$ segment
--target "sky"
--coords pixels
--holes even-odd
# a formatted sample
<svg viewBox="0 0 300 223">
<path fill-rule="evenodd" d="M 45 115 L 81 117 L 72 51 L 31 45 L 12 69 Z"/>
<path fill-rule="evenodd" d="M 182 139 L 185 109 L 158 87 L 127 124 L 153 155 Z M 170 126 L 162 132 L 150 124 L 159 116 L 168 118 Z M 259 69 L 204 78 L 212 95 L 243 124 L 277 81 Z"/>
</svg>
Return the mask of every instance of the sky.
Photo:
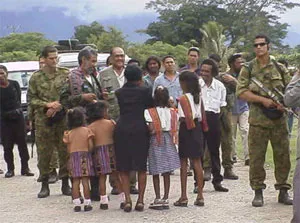
<svg viewBox="0 0 300 223">
<path fill-rule="evenodd" d="M 0 10 L 0 27 L 1 25 L 1 12 L 7 12 L 16 15 L 26 12 L 31 12 L 38 11 L 41 13 L 47 10 L 59 10 L 64 13 L 65 16 L 75 18 L 84 24 L 88 24 L 94 21 L 111 21 L 114 26 L 112 17 L 116 17 L 120 18 L 137 14 L 142 15 L 152 14 L 155 17 L 154 11 L 145 9 L 145 4 L 151 0 L 44 0 L 0 0 L 1 5 Z M 300 33 L 300 7 L 288 11 L 284 14 L 280 15 L 281 21 L 290 24 L 289 31 Z"/>
<path fill-rule="evenodd" d="M 145 4 L 151 0 L 52 0 L 48 1 L 34 0 L 1 0 L 1 6 L 0 11 L 14 12 L 16 13 L 20 12 L 29 11 L 34 8 L 40 11 L 46 10 L 50 8 L 60 8 L 64 9 L 64 14 L 67 16 L 74 16 L 80 20 L 84 22 L 91 22 L 97 20 L 101 20 L 109 18 L 113 16 L 121 17 L 139 13 L 153 13 L 153 11 L 145 9 Z M 300 7 L 289 11 L 282 16 L 282 21 L 291 24 L 291 29 L 294 31 L 300 31 Z"/>
<path fill-rule="evenodd" d="M 112 16 L 117 16 L 121 17 L 139 13 L 151 13 L 151 10 L 145 10 L 145 4 L 150 0 L 52 0 L 48 1 L 34 0 L 0 0 L 1 6 L 0 11 L 17 12 L 27 11 L 33 8 L 37 8 L 41 11 L 46 10 L 50 8 L 65 8 L 65 15 L 70 16 L 74 16 L 83 21 L 87 22 L 91 22 L 95 20 L 99 20 L 106 19 Z"/>
</svg>

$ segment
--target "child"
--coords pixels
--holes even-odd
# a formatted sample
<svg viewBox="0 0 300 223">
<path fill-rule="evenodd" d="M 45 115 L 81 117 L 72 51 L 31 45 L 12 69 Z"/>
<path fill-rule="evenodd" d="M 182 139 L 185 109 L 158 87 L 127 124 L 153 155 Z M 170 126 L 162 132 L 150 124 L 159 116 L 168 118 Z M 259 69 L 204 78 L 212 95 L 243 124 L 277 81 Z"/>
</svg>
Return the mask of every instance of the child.
<svg viewBox="0 0 300 223">
<path fill-rule="evenodd" d="M 94 141 L 93 158 L 96 174 L 100 175 L 99 176 L 100 206 L 100 209 L 104 210 L 108 210 L 108 197 L 106 194 L 106 178 L 107 174 L 113 174 L 116 180 L 116 184 L 118 191 L 122 191 L 119 176 L 116 170 L 116 164 L 115 153 L 113 143 L 113 136 L 115 124 L 112 120 L 104 119 L 108 117 L 107 112 L 108 107 L 106 103 L 102 101 L 87 105 L 87 114 L 88 120 L 90 124 L 89 127 L 95 136 Z M 125 199 L 124 193 L 119 193 L 121 203 L 119 208 L 123 208 Z"/>
<path fill-rule="evenodd" d="M 198 206 L 204 206 L 203 191 L 203 172 L 201 162 L 201 158 L 203 155 L 203 130 L 207 132 L 207 128 L 205 114 L 200 98 L 200 87 L 198 82 L 198 78 L 194 72 L 186 71 L 181 73 L 179 77 L 180 84 L 184 94 L 180 97 L 178 105 L 178 112 L 180 124 L 179 133 L 179 154 L 181 165 L 180 173 L 181 177 L 181 196 L 178 201 L 173 204 L 176 206 L 187 206 L 188 200 L 186 191 L 187 177 L 187 162 L 188 158 L 190 159 L 195 171 L 196 178 L 198 183 L 198 195 L 194 204 Z M 200 121 L 203 123 L 201 127 Z"/>
<path fill-rule="evenodd" d="M 90 129 L 84 126 L 85 124 L 83 111 L 79 108 L 76 108 L 68 110 L 67 117 L 68 127 L 69 131 L 65 131 L 63 139 L 63 142 L 67 144 L 69 154 L 70 154 L 68 166 L 69 168 L 70 174 L 72 177 L 72 194 L 74 207 L 74 211 L 77 212 L 81 211 L 80 190 L 80 183 L 81 181 L 83 186 L 84 202 L 84 211 L 88 211 L 92 210 L 91 202 L 90 198 L 89 177 L 94 175 L 94 169 L 92 163 L 92 156 L 89 151 L 92 146 L 92 139 L 94 135 Z"/>
<path fill-rule="evenodd" d="M 156 209 L 169 209 L 169 204 L 168 200 L 170 185 L 170 173 L 176 169 L 180 168 L 180 163 L 178 154 L 176 150 L 175 144 L 177 129 L 177 112 L 173 109 L 169 107 L 169 94 L 167 89 L 162 86 L 158 86 L 155 90 L 154 95 L 154 101 L 155 107 L 150 109 L 145 110 L 144 114 L 146 122 L 147 122 L 151 133 L 149 153 L 149 174 L 153 176 L 153 181 L 155 193 L 156 197 L 153 203 L 151 203 L 149 208 Z M 160 185 L 159 174 L 162 174 L 164 181 L 164 195 L 162 199 L 160 193 Z"/>
</svg>

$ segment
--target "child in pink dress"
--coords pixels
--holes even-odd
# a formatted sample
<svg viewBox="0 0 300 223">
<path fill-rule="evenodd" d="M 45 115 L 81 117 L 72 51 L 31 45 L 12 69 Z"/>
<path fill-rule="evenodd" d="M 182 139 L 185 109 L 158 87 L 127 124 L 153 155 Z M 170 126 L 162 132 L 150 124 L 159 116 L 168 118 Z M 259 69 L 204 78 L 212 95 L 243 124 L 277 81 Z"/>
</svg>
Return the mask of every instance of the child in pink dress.
<svg viewBox="0 0 300 223">
<path fill-rule="evenodd" d="M 81 211 L 80 190 L 80 182 L 82 182 L 84 198 L 84 211 L 88 211 L 92 210 L 90 195 L 89 181 L 89 177 L 95 175 L 94 171 L 92 157 L 90 150 L 92 146 L 92 140 L 94 136 L 93 132 L 89 128 L 85 127 L 84 116 L 83 112 L 79 107 L 74 109 L 70 109 L 67 114 L 68 128 L 69 130 L 64 132 L 63 142 L 67 144 L 69 155 L 68 167 L 70 174 L 72 178 L 72 194 L 74 207 L 74 211 L 77 212 Z"/>
</svg>

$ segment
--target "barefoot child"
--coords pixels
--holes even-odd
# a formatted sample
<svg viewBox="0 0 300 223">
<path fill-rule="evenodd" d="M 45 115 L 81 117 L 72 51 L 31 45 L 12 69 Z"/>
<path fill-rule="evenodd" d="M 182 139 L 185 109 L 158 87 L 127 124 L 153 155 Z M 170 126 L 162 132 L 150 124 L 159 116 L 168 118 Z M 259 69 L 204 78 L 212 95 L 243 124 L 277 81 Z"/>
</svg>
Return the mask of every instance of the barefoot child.
<svg viewBox="0 0 300 223">
<path fill-rule="evenodd" d="M 180 168 L 180 163 L 178 154 L 176 150 L 175 143 L 176 136 L 177 132 L 177 112 L 173 109 L 169 107 L 169 94 L 167 88 L 162 86 L 158 86 L 155 90 L 154 95 L 154 99 L 155 107 L 150 109 L 145 110 L 144 114 L 146 122 L 148 123 L 149 129 L 151 133 L 149 153 L 149 174 L 153 176 L 153 181 L 155 193 L 156 197 L 153 203 L 151 203 L 149 208 L 156 209 L 168 209 L 169 207 L 168 196 L 169 198 L 170 180 L 170 173 L 176 169 Z M 159 175 L 162 174 L 164 181 L 164 195 L 162 199 L 160 193 L 160 182 Z"/>
<path fill-rule="evenodd" d="M 180 97 L 178 105 L 178 112 L 180 124 L 179 133 L 179 154 L 181 165 L 180 173 L 181 177 L 181 196 L 178 201 L 173 204 L 176 206 L 187 206 L 188 200 L 186 191 L 187 179 L 187 162 L 188 158 L 190 159 L 195 171 L 196 178 L 198 183 L 198 195 L 193 205 L 204 206 L 203 191 L 203 172 L 201 162 L 201 158 L 203 155 L 203 130 L 207 130 L 205 114 L 203 107 L 201 104 L 200 91 L 200 87 L 198 82 L 198 78 L 195 73 L 187 71 L 181 73 L 179 77 L 180 84 L 184 94 Z"/>
<path fill-rule="evenodd" d="M 85 124 L 83 111 L 79 108 L 75 108 L 69 110 L 67 114 L 68 130 L 64 132 L 63 142 L 67 144 L 69 156 L 68 168 L 72 177 L 72 194 L 74 207 L 74 211 L 77 212 L 81 211 L 80 190 L 80 183 L 81 181 L 83 186 L 84 202 L 84 211 L 88 211 L 92 210 L 91 202 L 90 198 L 89 177 L 94 175 L 94 171 L 92 157 L 91 153 L 89 151 L 92 146 L 92 139 L 94 135 L 90 129 L 84 126 Z"/>
<path fill-rule="evenodd" d="M 106 194 L 106 179 L 108 174 L 113 174 L 116 180 L 116 184 L 118 191 L 122 191 L 118 173 L 116 171 L 116 164 L 115 153 L 113 143 L 113 136 L 115 125 L 115 123 L 111 120 L 106 119 L 107 115 L 107 103 L 99 101 L 93 104 L 89 104 L 86 109 L 87 109 L 87 115 L 89 123 L 92 123 L 88 126 L 95 136 L 94 141 L 93 158 L 96 174 L 100 175 L 99 176 L 100 206 L 100 209 L 104 210 L 108 210 L 108 197 Z M 124 193 L 120 193 L 120 206 L 122 209 L 124 204 L 125 198 Z"/>
</svg>

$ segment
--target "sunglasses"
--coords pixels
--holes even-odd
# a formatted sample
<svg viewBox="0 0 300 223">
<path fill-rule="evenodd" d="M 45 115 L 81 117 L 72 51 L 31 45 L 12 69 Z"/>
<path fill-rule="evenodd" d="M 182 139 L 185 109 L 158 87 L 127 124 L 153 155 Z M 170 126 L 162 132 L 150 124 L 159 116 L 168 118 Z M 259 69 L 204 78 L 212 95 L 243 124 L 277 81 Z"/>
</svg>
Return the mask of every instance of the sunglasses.
<svg viewBox="0 0 300 223">
<path fill-rule="evenodd" d="M 258 43 L 253 45 L 256 49 L 258 46 L 262 47 L 268 44 L 265 42 L 263 43 Z"/>
</svg>

